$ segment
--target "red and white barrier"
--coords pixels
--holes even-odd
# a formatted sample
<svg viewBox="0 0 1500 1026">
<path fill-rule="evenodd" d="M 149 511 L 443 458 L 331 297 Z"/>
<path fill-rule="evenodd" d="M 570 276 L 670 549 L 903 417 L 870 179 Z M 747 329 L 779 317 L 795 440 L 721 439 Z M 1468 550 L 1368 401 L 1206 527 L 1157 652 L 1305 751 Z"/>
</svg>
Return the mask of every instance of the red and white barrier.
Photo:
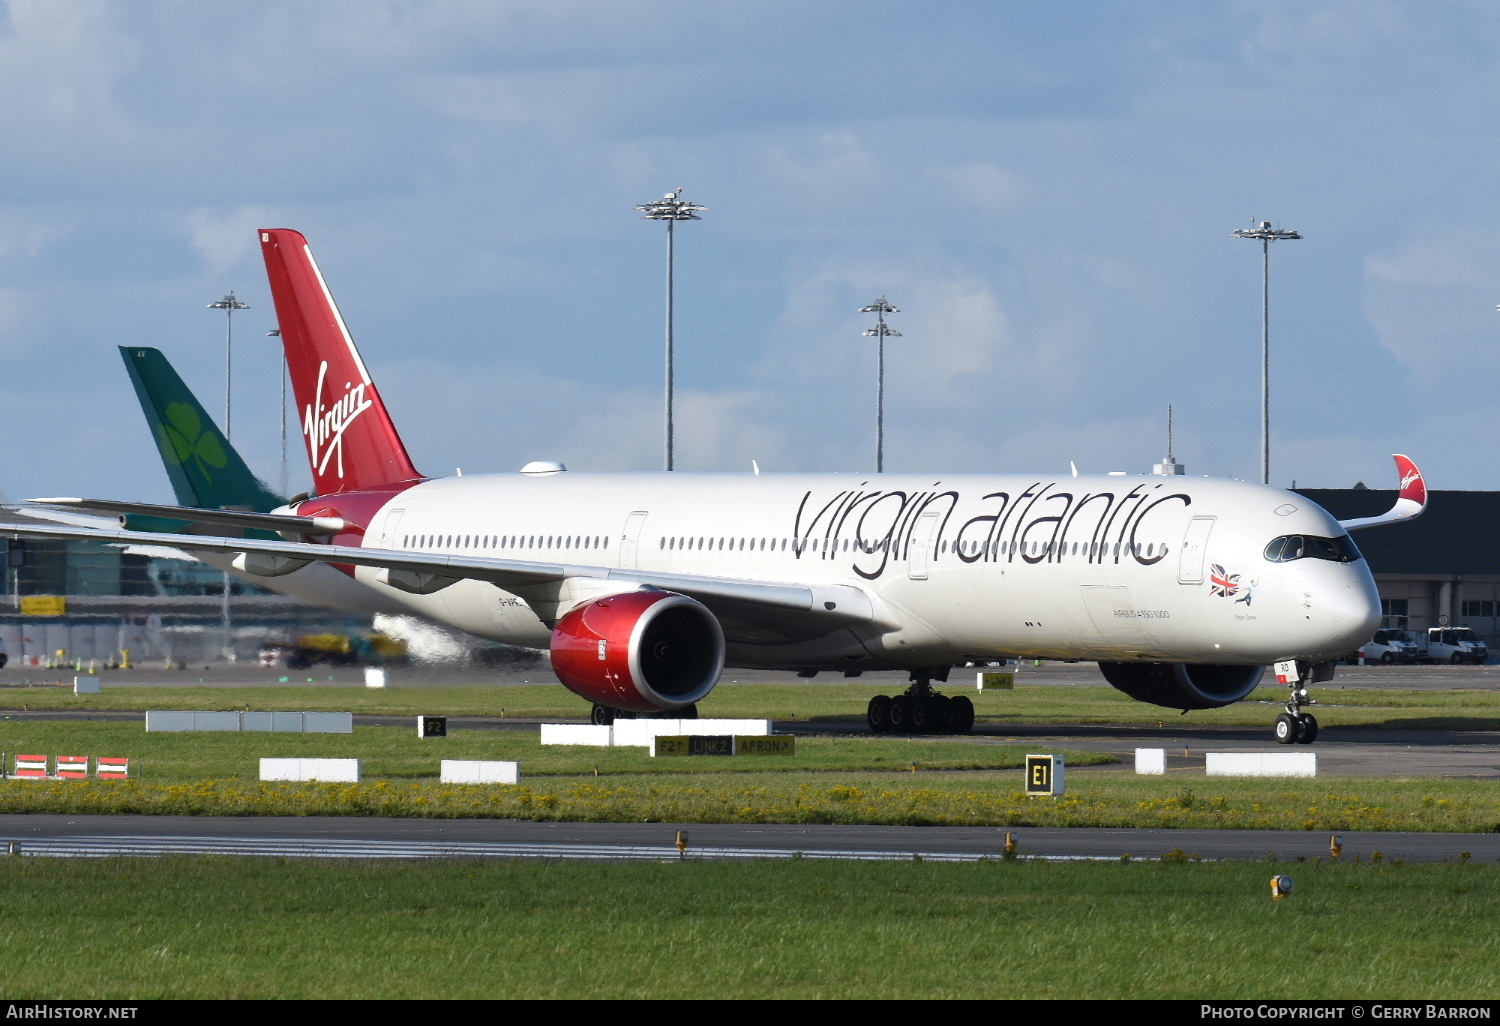
<svg viewBox="0 0 1500 1026">
<path fill-rule="evenodd" d="M 17 754 L 15 761 L 14 777 L 25 779 L 47 779 L 49 775 L 48 770 L 48 757 L 44 755 L 23 755 Z"/>
<path fill-rule="evenodd" d="M 87 779 L 90 759 L 86 756 L 56 756 L 55 779 Z"/>
<path fill-rule="evenodd" d="M 49 757 L 45 755 L 16 755 L 13 776 L 20 779 L 47 780 L 82 780 L 88 778 L 90 757 L 85 756 L 56 756 L 54 773 L 48 773 Z M 102 780 L 129 780 L 129 758 L 98 757 L 95 761 L 95 777 Z"/>
<path fill-rule="evenodd" d="M 129 776 L 129 758 L 115 758 L 99 757 L 96 761 L 96 778 L 103 780 L 126 780 Z"/>
</svg>

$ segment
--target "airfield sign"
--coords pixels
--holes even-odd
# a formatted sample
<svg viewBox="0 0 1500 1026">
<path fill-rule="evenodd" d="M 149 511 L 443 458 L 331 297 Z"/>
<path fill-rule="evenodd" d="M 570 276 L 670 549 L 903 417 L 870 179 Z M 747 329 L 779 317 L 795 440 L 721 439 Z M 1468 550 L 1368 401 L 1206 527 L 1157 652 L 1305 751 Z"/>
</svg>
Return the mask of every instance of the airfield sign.
<svg viewBox="0 0 1500 1026">
<path fill-rule="evenodd" d="M 1059 755 L 1028 754 L 1025 761 L 1025 793 L 1030 796 L 1058 796 L 1064 793 L 1065 786 L 1064 757 Z"/>
</svg>

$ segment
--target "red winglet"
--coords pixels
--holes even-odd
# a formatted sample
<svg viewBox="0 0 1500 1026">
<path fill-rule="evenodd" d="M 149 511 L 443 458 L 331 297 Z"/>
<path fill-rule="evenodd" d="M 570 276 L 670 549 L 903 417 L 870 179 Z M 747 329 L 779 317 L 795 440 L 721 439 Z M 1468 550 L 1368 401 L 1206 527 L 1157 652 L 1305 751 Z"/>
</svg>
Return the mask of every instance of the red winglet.
<svg viewBox="0 0 1500 1026">
<path fill-rule="evenodd" d="M 1403 455 L 1395 454 L 1393 457 L 1396 463 L 1401 484 L 1398 498 L 1414 502 L 1421 506 L 1425 507 L 1427 500 L 1425 482 L 1419 469 L 1412 460 Z"/>
<path fill-rule="evenodd" d="M 1386 513 L 1379 516 L 1340 521 L 1341 526 L 1347 531 L 1412 519 L 1424 512 L 1427 501 L 1427 490 L 1420 470 L 1410 458 L 1399 454 L 1392 454 L 1397 466 L 1400 482 L 1398 496 L 1392 508 Z"/>
<path fill-rule="evenodd" d="M 327 495 L 421 480 L 341 317 L 303 235 L 291 229 L 263 229 L 260 238 L 317 494 Z"/>
</svg>

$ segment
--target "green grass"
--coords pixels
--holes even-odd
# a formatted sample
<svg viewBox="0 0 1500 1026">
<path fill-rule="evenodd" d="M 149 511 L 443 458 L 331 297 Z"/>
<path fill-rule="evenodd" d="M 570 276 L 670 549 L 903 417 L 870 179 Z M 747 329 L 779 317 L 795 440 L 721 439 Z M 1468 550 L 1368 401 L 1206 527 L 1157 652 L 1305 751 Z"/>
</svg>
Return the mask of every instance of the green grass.
<svg viewBox="0 0 1500 1026">
<path fill-rule="evenodd" d="M 78 696 L 57 687 L 7 688 L 0 690 L 0 707 L 12 709 L 176 709 L 331 710 L 383 715 L 441 714 L 579 720 L 587 715 L 587 704 L 558 685 L 421 687 L 376 689 L 332 684 L 322 687 L 108 687 L 98 696 Z M 984 692 L 952 687 L 946 692 L 968 694 L 975 703 L 979 730 L 1003 731 L 1006 723 L 1154 724 L 1161 721 L 1267 727 L 1286 698 L 1284 689 L 1260 688 L 1246 701 L 1220 709 L 1195 711 L 1183 720 L 1176 711 L 1143 704 L 1107 687 L 1023 686 L 1012 692 Z M 1500 730 L 1500 692 L 1472 690 L 1432 691 L 1314 687 L 1315 711 L 1323 726 L 1434 729 Z M 780 720 L 839 719 L 862 724 L 869 697 L 892 689 L 862 684 L 726 684 L 716 689 L 699 707 L 702 716 L 765 718 Z"/>
<path fill-rule="evenodd" d="M 993 862 L 976 864 L 827 862 L 632 864 L 509 862 L 341 862 L 233 859 L 15 859 L 0 862 L 0 901 L 13 928 L 0 933 L 6 998 L 864 998 L 1493 999 L 1499 996 L 1500 867 L 1470 864 L 1066 863 Z M 1272 903 L 1266 882 L 1274 871 L 1295 876 L 1295 894 Z"/>
<path fill-rule="evenodd" d="M 146 733 L 140 724 L 103 721 L 0 721 L 0 745 L 10 766 L 16 753 L 130 757 L 134 779 L 127 784 L 94 781 L 38 782 L 14 780 L 0 785 L 0 813 L 137 813 L 223 815 L 355 815 L 491 817 L 596 821 L 795 822 L 1459 831 L 1500 831 L 1500 793 L 1491 782 L 1469 780 L 1336 778 L 1294 782 L 1177 776 L 1138 777 L 1102 753 L 1065 752 L 1071 766 L 1098 765 L 1069 775 L 1069 792 L 1061 801 L 1031 799 L 1022 794 L 1020 766 L 1028 747 L 915 738 L 803 737 L 794 757 L 652 758 L 645 749 L 541 746 L 535 731 L 457 730 L 446 739 L 419 739 L 413 728 L 357 727 L 353 734 Z M 361 758 L 365 782 L 358 786 L 259 784 L 259 757 Z M 524 786 L 476 788 L 435 783 L 442 758 L 520 761 Z"/>
<path fill-rule="evenodd" d="M 0 813 L 335 816 L 446 818 L 504 818 L 549 821 L 743 823 L 805 823 L 1073 827 L 1108 827 L 1475 832 L 1500 832 L 1500 796 L 1492 784 L 1477 781 L 1326 779 L 1307 784 L 1218 778 L 1185 782 L 1112 773 L 1077 776 L 1063 799 L 1032 799 L 1021 793 L 1020 771 L 787 773 L 687 773 L 671 776 L 634 774 L 528 777 L 523 766 L 522 785 L 484 787 L 389 781 L 354 784 L 264 784 L 245 778 L 176 783 L 130 782 L 11 782 L 0 785 Z"/>
<path fill-rule="evenodd" d="M 16 753 L 129 757 L 134 777 L 153 783 L 178 783 L 210 779 L 257 779 L 259 757 L 360 758 L 365 776 L 397 779 L 437 778 L 440 759 L 520 760 L 527 775 L 591 775 L 596 768 L 602 773 L 796 773 L 889 769 L 908 770 L 913 762 L 924 769 L 998 769 L 1022 766 L 1026 747 L 893 737 L 800 737 L 793 756 L 721 758 L 707 757 L 653 758 L 644 747 L 541 746 L 537 728 L 518 730 L 453 730 L 446 739 L 417 738 L 415 728 L 356 726 L 352 734 L 312 734 L 211 732 L 147 733 L 139 722 L 0 720 L 0 746 L 10 770 Z M 1115 757 L 1102 753 L 1069 752 L 1066 757 L 1073 766 L 1114 763 Z"/>
</svg>

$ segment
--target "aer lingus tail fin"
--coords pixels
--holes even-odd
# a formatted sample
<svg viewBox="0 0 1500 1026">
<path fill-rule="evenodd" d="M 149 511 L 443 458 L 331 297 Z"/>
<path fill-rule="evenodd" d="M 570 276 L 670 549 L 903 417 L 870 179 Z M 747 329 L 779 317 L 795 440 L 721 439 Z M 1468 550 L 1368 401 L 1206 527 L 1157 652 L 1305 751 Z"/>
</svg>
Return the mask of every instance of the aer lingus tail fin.
<svg viewBox="0 0 1500 1026">
<path fill-rule="evenodd" d="M 159 350 L 134 346 L 119 348 L 180 505 L 208 509 L 234 509 L 265 513 L 284 504 L 285 498 L 277 495 L 253 474 L 233 447 L 224 439 L 216 424 Z"/>
</svg>

